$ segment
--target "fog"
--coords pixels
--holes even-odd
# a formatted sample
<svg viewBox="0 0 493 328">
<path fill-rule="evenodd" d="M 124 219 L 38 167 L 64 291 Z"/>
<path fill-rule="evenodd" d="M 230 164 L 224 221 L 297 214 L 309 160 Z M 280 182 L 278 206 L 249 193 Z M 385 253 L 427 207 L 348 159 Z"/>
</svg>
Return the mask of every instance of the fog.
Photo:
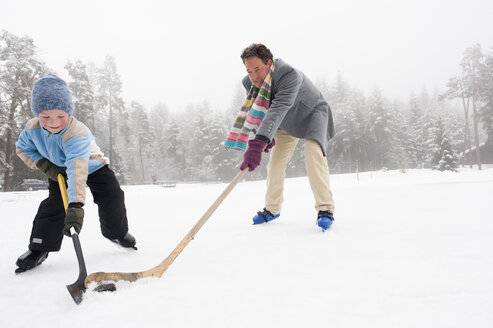
<svg viewBox="0 0 493 328">
<path fill-rule="evenodd" d="M 0 0 L 0 28 L 15 34 L 31 36 L 39 49 L 39 57 L 63 77 L 68 77 L 63 67 L 68 60 L 79 59 L 101 65 L 107 53 L 115 58 L 123 85 L 123 96 L 126 101 L 135 100 L 150 108 L 160 101 L 171 110 L 180 110 L 191 104 L 207 102 L 213 110 L 223 110 L 230 106 L 245 71 L 239 56 L 242 49 L 254 42 L 265 43 L 275 56 L 304 71 L 312 80 L 332 82 L 339 73 L 353 86 L 366 93 L 378 86 L 387 97 L 407 100 L 411 92 L 419 92 L 424 89 L 445 88 L 446 81 L 460 71 L 459 63 L 466 48 L 478 42 L 486 49 L 493 45 L 493 2 L 485 0 L 455 1 L 363 1 L 285 1 L 245 2 L 221 0 L 201 1 L 94 1 L 44 1 Z"/>
</svg>

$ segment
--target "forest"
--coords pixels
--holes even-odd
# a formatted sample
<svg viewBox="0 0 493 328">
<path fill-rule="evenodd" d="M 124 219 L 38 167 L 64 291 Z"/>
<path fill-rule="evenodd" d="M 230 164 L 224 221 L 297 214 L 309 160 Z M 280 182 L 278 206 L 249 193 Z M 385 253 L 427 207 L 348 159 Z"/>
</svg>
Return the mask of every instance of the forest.
<svg viewBox="0 0 493 328">
<path fill-rule="evenodd" d="M 376 88 L 368 95 L 356 89 L 340 75 L 335 77 L 333 82 L 315 81 L 329 103 L 333 113 L 336 131 L 327 151 L 327 158 L 331 173 L 361 172 L 365 171 L 422 168 L 456 171 L 461 165 L 475 165 L 480 171 L 483 163 L 493 163 L 493 48 L 484 51 L 480 44 L 475 44 L 463 51 L 463 58 L 458 64 L 461 74 L 450 77 L 443 90 L 421 90 L 417 93 L 410 90 L 408 99 L 388 99 L 383 90 Z M 66 61 L 65 68 L 74 105 L 74 116 L 86 124 L 93 133 L 98 144 L 110 160 L 111 166 L 122 184 L 142 184 L 168 182 L 229 182 L 236 174 L 242 159 L 242 152 L 227 151 L 222 144 L 245 97 L 239 78 L 237 92 L 228 108 L 222 112 L 211 109 L 207 103 L 191 104 L 183 111 L 175 111 L 165 105 L 166 99 L 147 109 L 137 99 L 125 103 L 122 91 L 123 83 L 114 57 L 108 54 L 101 65 L 79 60 Z M 4 30 L 0 35 L 0 183 L 5 191 L 10 191 L 25 178 L 45 178 L 38 170 L 28 169 L 15 153 L 15 143 L 26 122 L 33 117 L 30 107 L 31 88 L 36 80 L 49 73 L 60 74 L 54 71 L 39 57 L 34 40 L 28 36 L 18 36 Z M 303 154 L 303 142 L 300 141 L 287 171 L 287 177 L 306 175 Z M 264 179 L 268 154 L 265 154 L 260 168 L 248 175 L 246 179 Z"/>
</svg>

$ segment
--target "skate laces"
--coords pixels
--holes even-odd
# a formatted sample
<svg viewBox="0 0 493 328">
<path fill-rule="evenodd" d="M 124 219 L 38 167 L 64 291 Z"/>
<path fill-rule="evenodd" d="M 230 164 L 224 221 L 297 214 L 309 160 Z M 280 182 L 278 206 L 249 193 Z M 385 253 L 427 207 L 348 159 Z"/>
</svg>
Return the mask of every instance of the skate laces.
<svg viewBox="0 0 493 328">
<path fill-rule="evenodd" d="M 317 219 L 317 221 L 321 218 L 328 218 L 332 220 L 332 221 L 334 220 L 333 213 L 330 211 L 319 211 Z"/>
<path fill-rule="evenodd" d="M 256 213 L 266 221 L 264 222 L 268 222 L 269 220 L 267 219 L 272 218 L 275 216 L 272 213 L 264 208 L 262 212 L 258 212 Z"/>
</svg>

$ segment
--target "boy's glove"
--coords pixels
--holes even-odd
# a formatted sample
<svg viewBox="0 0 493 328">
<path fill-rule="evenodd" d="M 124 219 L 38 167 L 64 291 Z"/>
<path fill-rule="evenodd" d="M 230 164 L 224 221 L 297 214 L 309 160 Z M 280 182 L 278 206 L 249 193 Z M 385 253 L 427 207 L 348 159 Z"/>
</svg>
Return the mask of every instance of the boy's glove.
<svg viewBox="0 0 493 328">
<path fill-rule="evenodd" d="M 41 160 L 37 161 L 36 166 L 50 179 L 56 182 L 58 181 L 58 174 L 61 173 L 64 177 L 66 180 L 66 169 L 62 167 L 60 167 L 54 164 L 50 161 L 48 159 L 42 158 Z"/>
<path fill-rule="evenodd" d="M 249 171 L 254 171 L 256 167 L 260 164 L 262 152 L 267 144 L 263 140 L 253 139 L 248 142 L 248 148 L 245 152 L 243 161 L 240 167 L 240 170 L 244 170 L 247 167 L 249 167 Z"/>
<path fill-rule="evenodd" d="M 66 213 L 64 231 L 64 235 L 71 236 L 70 228 L 73 227 L 76 231 L 78 235 L 81 230 L 83 223 L 84 215 L 84 211 L 82 207 L 82 204 L 78 203 L 70 203 Z"/>
</svg>

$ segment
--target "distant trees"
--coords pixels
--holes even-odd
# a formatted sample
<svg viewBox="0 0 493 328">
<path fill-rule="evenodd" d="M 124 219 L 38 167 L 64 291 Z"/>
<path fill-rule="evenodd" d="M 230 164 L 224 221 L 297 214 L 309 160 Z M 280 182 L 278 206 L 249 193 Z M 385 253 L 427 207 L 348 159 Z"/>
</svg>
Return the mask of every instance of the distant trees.
<svg viewBox="0 0 493 328">
<path fill-rule="evenodd" d="M 461 160 L 460 153 L 471 153 L 474 143 L 477 164 L 481 167 L 479 151 L 480 137 L 493 147 L 493 52 L 484 55 L 479 44 L 465 50 L 461 64 L 462 74 L 450 79 L 445 92 L 434 91 L 430 95 L 426 89 L 419 95 L 411 94 L 407 103 L 388 100 L 377 87 L 369 96 L 350 86 L 339 74 L 334 83 L 319 82 L 319 86 L 332 108 L 337 133 L 328 145 L 327 156 L 331 172 L 348 172 L 387 169 L 428 168 L 456 171 Z M 237 172 L 243 156 L 242 152 L 225 150 L 222 144 L 245 98 L 245 92 L 240 83 L 231 103 L 224 112 L 213 111 L 207 103 L 191 105 L 183 112 L 173 112 L 162 102 L 148 110 L 138 101 L 124 102 L 122 94 L 122 84 L 114 57 L 107 56 L 101 66 L 76 60 L 67 62 L 65 68 L 69 77 L 67 81 L 74 103 L 74 115 L 91 129 L 98 144 L 109 158 L 121 183 L 137 184 L 166 180 L 211 182 L 231 180 Z M 9 190 L 23 178 L 43 177 L 38 171 L 27 169 L 15 155 L 15 143 L 26 122 L 31 118 L 30 98 L 33 82 L 51 71 L 37 56 L 33 40 L 28 37 L 19 37 L 4 31 L 0 35 L 0 171 L 3 176 L 4 190 Z M 306 175 L 302 140 L 296 147 L 294 156 L 287 169 L 287 177 Z M 265 177 L 269 154 L 264 154 L 261 166 L 245 178 L 260 179 Z M 460 99 L 463 109 L 462 115 L 447 99 Z"/>
<path fill-rule="evenodd" d="M 425 146 L 427 137 L 424 130 L 424 114 L 422 106 L 416 95 L 412 93 L 409 100 L 409 111 L 402 124 L 406 124 L 407 129 L 402 132 L 407 134 L 402 137 L 404 144 L 406 154 L 405 158 L 407 158 L 410 167 L 418 168 L 425 167 L 425 159 L 426 153 Z"/>
<path fill-rule="evenodd" d="M 491 145 L 493 138 L 493 72 L 492 53 L 484 55 L 479 44 L 475 45 L 466 49 L 461 63 L 462 71 L 460 75 L 449 79 L 445 96 L 451 99 L 456 98 L 460 98 L 463 104 L 465 121 L 464 145 L 468 149 L 468 153 L 472 155 L 471 148 L 471 141 L 469 125 L 469 115 L 470 104 L 472 107 L 472 114 L 474 135 L 475 155 L 477 166 L 481 171 L 481 162 L 479 134 L 479 122 L 481 121 L 487 134 L 487 142 Z"/>
<path fill-rule="evenodd" d="M 116 131 L 121 123 L 125 122 L 118 119 L 123 118 L 125 109 L 124 106 L 124 102 L 121 96 L 122 88 L 122 83 L 119 74 L 118 75 L 115 59 L 111 56 L 106 56 L 103 66 L 97 71 L 97 79 L 98 91 L 97 95 L 98 105 L 101 107 L 99 112 L 106 112 L 108 116 L 107 126 L 108 130 L 108 155 L 111 163 L 112 162 L 114 166 L 119 166 L 119 154 L 117 153 L 116 140 L 115 142 Z"/>
<path fill-rule="evenodd" d="M 98 113 L 95 109 L 94 92 L 91 82 L 90 82 L 87 70 L 87 65 L 77 59 L 75 62 L 68 61 L 64 68 L 66 69 L 72 81 L 68 82 L 68 86 L 71 91 L 72 99 L 74 107 L 74 112 L 77 113 L 77 118 L 88 126 L 91 131 L 96 131 L 96 122 L 99 117 Z"/>
<path fill-rule="evenodd" d="M 412 93 L 408 106 L 402 106 L 397 102 L 391 103 L 382 96 L 381 92 L 377 89 L 367 99 L 351 87 L 339 76 L 332 86 L 321 86 L 321 90 L 327 90 L 326 95 L 334 113 L 337 133 L 330 143 L 328 159 L 334 172 L 352 172 L 357 161 L 360 170 L 417 168 L 433 168 L 443 170 L 455 170 L 460 160 L 458 153 L 472 154 L 472 140 L 474 140 L 476 162 L 481 170 L 480 147 L 481 132 L 478 125 L 481 123 L 487 137 L 485 142 L 493 147 L 493 53 L 484 55 L 479 44 L 465 50 L 461 63 L 462 75 L 449 79 L 446 92 L 442 95 L 437 91 L 431 96 L 424 92 L 419 98 Z M 462 119 L 458 117 L 450 103 L 445 102 L 444 99 L 460 99 L 463 105 L 464 115 Z M 471 137 L 471 120 L 475 139 Z"/>
<path fill-rule="evenodd" d="M 15 173 L 20 164 L 18 159 L 15 155 L 15 145 L 18 136 L 24 127 L 28 119 L 32 116 L 30 108 L 30 99 L 32 86 L 35 80 L 47 73 L 48 69 L 45 65 L 36 55 L 36 48 L 32 39 L 27 36 L 19 37 L 4 30 L 0 35 L 0 134 L 1 144 L 0 155 L 2 158 L 0 165 L 4 171 L 3 178 L 3 190 L 8 191 L 12 189 L 14 184 L 20 180 L 20 177 Z M 23 164 L 21 170 L 27 170 Z"/>
<path fill-rule="evenodd" d="M 374 164 L 376 168 L 394 168 L 398 167 L 399 157 L 402 157 L 402 149 L 400 146 L 397 133 L 396 110 L 390 106 L 390 104 L 384 100 L 380 90 L 376 89 L 370 97 L 367 103 L 369 114 L 367 129 L 368 150 L 368 159 Z"/>
<path fill-rule="evenodd" d="M 327 90 L 325 95 L 328 100 L 334 116 L 336 133 L 329 146 L 328 153 L 331 156 L 327 156 L 331 164 L 331 168 L 345 172 L 354 172 L 356 160 L 363 165 L 367 164 L 367 153 L 363 150 L 369 145 L 367 135 L 367 121 L 369 116 L 366 111 L 366 100 L 363 95 L 352 89 L 348 85 L 346 81 L 345 82 L 340 74 L 333 86 L 321 86 L 321 89 Z"/>
<path fill-rule="evenodd" d="M 455 171 L 458 167 L 458 159 L 456 154 L 449 139 L 449 136 L 442 120 L 438 119 L 435 124 L 432 130 L 432 138 L 429 143 L 430 155 L 430 162 L 432 169 L 443 171 L 447 170 L 451 171 Z"/>
<path fill-rule="evenodd" d="M 485 131 L 487 135 L 487 144 L 493 148 L 493 49 L 489 54 L 485 55 L 484 59 L 481 66 L 480 73 L 480 84 L 479 95 L 480 105 L 478 111 L 478 115 Z"/>
<path fill-rule="evenodd" d="M 133 170 L 132 179 L 128 179 L 133 183 L 143 183 L 152 179 L 148 171 L 155 171 L 155 164 L 152 160 L 153 146 L 155 139 L 155 134 L 147 114 L 143 105 L 135 101 L 132 101 L 129 109 L 129 128 L 128 133 L 129 137 L 127 143 L 126 148 L 131 154 L 127 156 L 128 160 L 132 164 L 129 169 Z"/>
<path fill-rule="evenodd" d="M 437 135 L 437 129 L 443 133 L 443 138 L 449 138 L 457 136 L 449 133 L 450 129 L 457 130 L 454 120 L 445 120 L 441 118 L 449 108 L 439 106 L 438 95 L 430 96 L 425 92 L 419 97 L 412 93 L 408 105 L 403 105 L 398 102 L 389 102 L 376 87 L 368 99 L 360 92 L 349 87 L 347 83 L 339 76 L 337 80 L 332 87 L 326 87 L 328 100 L 332 108 L 336 125 L 336 134 L 329 144 L 328 161 L 333 172 L 354 172 L 357 164 L 359 171 L 386 169 L 433 168 L 443 170 L 455 170 L 458 164 L 438 166 L 437 156 L 441 147 L 445 147 L 452 158 L 458 160 L 456 149 L 457 141 L 449 141 L 447 147 Z"/>
</svg>

